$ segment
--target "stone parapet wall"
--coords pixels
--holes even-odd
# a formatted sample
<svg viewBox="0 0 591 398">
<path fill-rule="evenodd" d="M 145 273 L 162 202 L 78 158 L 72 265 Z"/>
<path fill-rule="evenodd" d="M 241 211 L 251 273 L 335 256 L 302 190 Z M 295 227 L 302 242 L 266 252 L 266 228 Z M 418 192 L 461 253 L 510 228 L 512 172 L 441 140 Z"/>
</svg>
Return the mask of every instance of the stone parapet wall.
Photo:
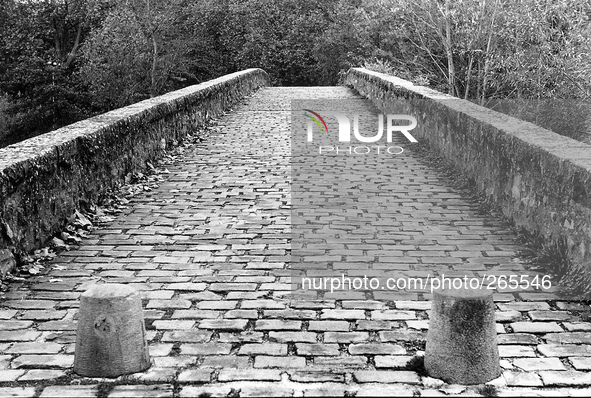
<svg viewBox="0 0 591 398">
<path fill-rule="evenodd" d="M 526 122 L 428 88 L 414 85 L 408 81 L 388 75 L 359 68 L 354 68 L 348 71 L 345 84 L 353 88 L 368 98 L 385 113 L 408 114 L 417 117 L 418 125 L 411 133 L 420 142 L 426 144 L 446 159 L 475 184 L 478 190 L 490 201 L 499 205 L 506 216 L 518 226 L 536 235 L 541 236 L 549 243 L 566 242 L 567 254 L 576 270 L 589 277 L 591 272 L 591 146 Z"/>
<path fill-rule="evenodd" d="M 101 194 L 121 183 L 125 176 L 132 171 L 145 168 L 146 162 L 157 158 L 163 151 L 163 141 L 167 146 L 174 141 L 180 141 L 186 134 L 202 125 L 211 117 L 217 116 L 237 101 L 259 88 L 271 84 L 268 76 L 262 69 L 249 69 L 176 91 L 87 119 L 19 143 L 0 149 L 0 248 L 5 254 L 8 249 L 18 254 L 40 247 L 66 224 L 76 209 L 97 201 Z M 7 265 L 0 269 L 0 276 L 8 272 Z M 13 264 L 9 260 L 1 264 Z"/>
</svg>

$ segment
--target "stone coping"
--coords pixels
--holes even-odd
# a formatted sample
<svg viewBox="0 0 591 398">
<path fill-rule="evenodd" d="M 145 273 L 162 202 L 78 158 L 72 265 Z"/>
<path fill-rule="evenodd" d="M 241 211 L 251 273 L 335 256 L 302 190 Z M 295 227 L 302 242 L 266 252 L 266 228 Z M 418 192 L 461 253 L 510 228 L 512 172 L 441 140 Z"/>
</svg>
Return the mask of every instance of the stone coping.
<svg viewBox="0 0 591 398">
<path fill-rule="evenodd" d="M 552 247 L 564 246 L 577 274 L 589 276 L 591 255 L 591 145 L 558 134 L 533 124 L 483 107 L 466 100 L 456 98 L 396 77 L 360 68 L 353 68 L 348 71 L 345 83 L 370 99 L 379 108 L 386 113 L 411 114 L 417 118 L 418 126 L 412 132 L 419 142 L 425 143 L 454 165 L 456 169 L 470 179 L 487 199 L 500 206 L 505 214 L 515 225 L 543 238 Z"/>
<path fill-rule="evenodd" d="M 180 140 L 190 131 L 202 125 L 210 118 L 220 114 L 235 102 L 259 88 L 271 84 L 268 75 L 261 69 L 254 68 L 227 75 L 102 114 L 0 149 L 0 249 L 9 249 L 17 254 L 29 251 L 42 245 L 65 225 L 76 209 L 93 202 L 108 189 L 118 185 L 129 172 L 145 168 L 146 162 L 157 158 L 162 152 L 163 140 L 166 145 Z M 9 271 L 0 267 L 0 276 Z"/>
</svg>

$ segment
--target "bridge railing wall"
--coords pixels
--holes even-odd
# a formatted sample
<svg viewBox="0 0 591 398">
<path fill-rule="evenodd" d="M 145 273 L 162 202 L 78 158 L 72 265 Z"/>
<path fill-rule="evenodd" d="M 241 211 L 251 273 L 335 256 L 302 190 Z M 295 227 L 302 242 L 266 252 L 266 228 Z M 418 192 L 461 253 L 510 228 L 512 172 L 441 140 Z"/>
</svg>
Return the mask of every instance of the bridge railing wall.
<svg viewBox="0 0 591 398">
<path fill-rule="evenodd" d="M 551 247 L 564 248 L 575 269 L 570 271 L 582 271 L 588 278 L 591 272 L 591 146 L 545 129 L 535 125 L 477 105 L 469 101 L 449 96 L 425 87 L 417 86 L 406 80 L 360 68 L 353 68 L 347 72 L 346 84 L 368 98 L 385 113 L 408 114 L 417 117 L 418 125 L 411 133 L 420 142 L 428 145 L 467 177 L 488 200 L 501 206 L 505 215 L 518 226 L 543 239 Z"/>
<path fill-rule="evenodd" d="M 8 251 L 22 253 L 41 246 L 65 225 L 77 209 L 94 202 L 109 189 L 119 185 L 128 173 L 146 167 L 146 162 L 157 158 L 163 151 L 163 147 L 180 140 L 189 132 L 204 124 L 210 118 L 220 114 L 235 102 L 260 87 L 271 84 L 268 76 L 262 69 L 249 69 L 153 98 L 63 127 L 59 129 L 1 149 L 0 156 L 0 276 L 7 272 L 11 262 L 6 260 Z"/>
</svg>

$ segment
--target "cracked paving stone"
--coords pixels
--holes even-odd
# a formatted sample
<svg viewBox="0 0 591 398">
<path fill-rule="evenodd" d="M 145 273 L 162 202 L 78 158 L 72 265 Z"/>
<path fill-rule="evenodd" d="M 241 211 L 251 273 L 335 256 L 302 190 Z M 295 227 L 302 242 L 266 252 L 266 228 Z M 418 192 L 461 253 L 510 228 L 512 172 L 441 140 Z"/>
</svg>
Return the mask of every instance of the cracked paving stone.
<svg viewBox="0 0 591 398">
<path fill-rule="evenodd" d="M 62 368 L 68 368 L 73 365 L 74 357 L 73 355 L 21 355 L 12 360 L 12 368 L 49 368 L 53 367 Z"/>
<path fill-rule="evenodd" d="M 30 328 L 33 324 L 33 321 L 21 321 L 10 320 L 6 321 L 0 321 L 0 331 L 11 331 Z"/>
<path fill-rule="evenodd" d="M 245 344 L 241 346 L 238 352 L 238 355 L 257 355 L 280 356 L 287 356 L 287 344 L 267 343 L 263 344 Z"/>
<path fill-rule="evenodd" d="M 38 370 L 36 369 L 27 371 L 25 375 L 22 376 L 17 380 L 22 381 L 31 381 L 46 380 L 50 380 L 57 379 L 61 377 L 65 377 L 67 373 L 61 370 L 46 370 L 42 369 Z"/>
<path fill-rule="evenodd" d="M 591 384 L 591 373 L 582 372 L 576 371 L 540 371 L 539 374 L 545 386 L 583 386 Z"/>
<path fill-rule="evenodd" d="M 0 382 L 11 382 L 16 380 L 25 373 L 25 370 L 1 370 L 0 373 Z"/>
<path fill-rule="evenodd" d="M 62 350 L 63 346 L 60 344 L 48 342 L 32 342 L 18 343 L 14 343 L 8 350 L 4 351 L 9 354 L 57 354 Z"/>
<path fill-rule="evenodd" d="M 254 368 L 306 368 L 306 359 L 303 357 L 298 357 L 290 356 L 286 357 L 262 356 L 255 356 Z"/>
<path fill-rule="evenodd" d="M 567 370 L 562 363 L 558 358 L 518 358 L 513 361 L 513 365 L 525 371 L 553 370 Z"/>
<path fill-rule="evenodd" d="M 506 381 L 508 387 L 539 387 L 543 386 L 542 381 L 538 375 L 534 373 L 522 372 L 506 371 L 502 373 Z"/>
<path fill-rule="evenodd" d="M 181 344 L 180 349 L 182 355 L 201 355 L 199 356 L 208 355 L 229 355 L 232 348 L 232 344 L 216 343 L 203 343 L 201 344 Z"/>
<path fill-rule="evenodd" d="M 37 339 L 41 334 L 40 332 L 32 331 L 0 331 L 0 342 L 26 341 L 33 341 Z"/>
<path fill-rule="evenodd" d="M 162 342 L 204 342 L 209 340 L 212 336 L 212 332 L 196 330 L 180 330 L 178 331 L 165 332 L 162 337 Z"/>
<path fill-rule="evenodd" d="M 585 345 L 567 345 L 545 344 L 541 344 L 537 346 L 538 351 L 543 355 L 547 357 L 591 357 L 591 346 Z"/>
<path fill-rule="evenodd" d="M 415 372 L 409 371 L 357 371 L 353 374 L 358 383 L 398 383 L 417 384 L 420 382 L 420 378 Z"/>
<path fill-rule="evenodd" d="M 178 376 L 178 382 L 183 383 L 192 383 L 196 382 L 205 383 L 209 382 L 211 380 L 211 376 L 213 372 L 213 369 L 189 369 L 181 372 Z"/>
<path fill-rule="evenodd" d="M 236 320 L 207 319 L 200 322 L 198 327 L 201 329 L 227 330 L 244 330 L 248 324 L 248 320 L 235 319 Z"/>
<path fill-rule="evenodd" d="M 57 397 L 64 398 L 88 398 L 92 397 L 93 398 L 97 396 L 98 388 L 96 385 L 85 385 L 71 386 L 66 385 L 62 386 L 48 386 L 44 388 L 39 398 L 53 398 Z"/>
<path fill-rule="evenodd" d="M 281 370 L 265 369 L 266 370 L 252 369 L 240 370 L 234 369 L 224 369 L 219 372 L 218 379 L 220 382 L 243 381 L 281 381 Z"/>
<path fill-rule="evenodd" d="M 142 397 L 151 398 L 167 398 L 173 396 L 173 386 L 169 384 L 162 384 L 160 385 L 123 385 L 115 386 L 108 395 L 108 398 Z"/>
<path fill-rule="evenodd" d="M 36 394 L 35 387 L 0 387 L 0 397 L 14 397 L 31 398 L 37 395 Z"/>
</svg>

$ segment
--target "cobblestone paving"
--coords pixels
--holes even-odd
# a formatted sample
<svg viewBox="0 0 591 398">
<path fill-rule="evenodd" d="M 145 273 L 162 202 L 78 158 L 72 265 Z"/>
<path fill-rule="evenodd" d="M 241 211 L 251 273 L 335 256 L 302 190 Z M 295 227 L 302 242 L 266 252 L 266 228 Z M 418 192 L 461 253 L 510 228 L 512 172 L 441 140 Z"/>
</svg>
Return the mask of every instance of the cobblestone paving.
<svg viewBox="0 0 591 398">
<path fill-rule="evenodd" d="M 424 347 L 430 304 L 428 291 L 405 291 L 396 297 L 360 296 L 324 297 L 321 301 L 290 298 L 290 177 L 289 98 L 351 98 L 355 95 L 346 88 L 265 88 L 217 122 L 218 128 L 190 151 L 183 162 L 169 168 L 171 174 L 154 190 L 132 200 L 130 207 L 107 227 L 95 230 L 79 249 L 60 254 L 49 274 L 13 284 L 0 304 L 0 396 L 112 396 L 229 396 L 393 396 L 474 394 L 476 389 L 445 385 L 405 368 L 406 362 Z M 462 198 L 447 185 L 441 176 L 412 155 L 406 158 L 409 172 L 403 175 L 395 192 L 404 222 L 396 225 L 398 235 L 387 249 L 383 241 L 340 241 L 327 256 L 367 256 L 383 267 L 395 267 L 408 276 L 424 276 L 426 272 L 457 274 L 503 274 L 532 275 L 519 260 L 517 238 L 498 221 L 479 214 L 477 205 Z M 504 375 L 493 382 L 501 395 L 591 395 L 591 331 L 588 305 L 563 301 L 549 291 L 530 291 L 514 294 L 506 291 L 495 293 L 498 316 L 499 347 Z M 142 292 L 152 365 L 149 371 L 112 380 L 87 379 L 72 374 L 78 298 L 83 291 L 96 282 L 128 283 Z M 393 255 L 383 258 L 378 252 L 386 249 Z"/>
</svg>

